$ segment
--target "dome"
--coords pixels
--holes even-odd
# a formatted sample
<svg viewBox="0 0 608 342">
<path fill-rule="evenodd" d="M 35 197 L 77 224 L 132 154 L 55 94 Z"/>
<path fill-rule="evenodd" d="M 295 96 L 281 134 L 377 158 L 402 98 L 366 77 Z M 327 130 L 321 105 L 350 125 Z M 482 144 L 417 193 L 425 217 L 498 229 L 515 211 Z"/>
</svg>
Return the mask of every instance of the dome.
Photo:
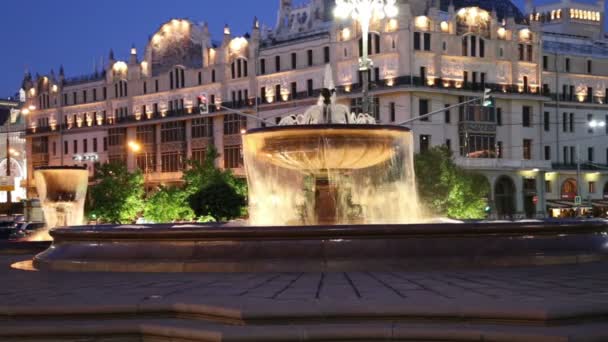
<svg viewBox="0 0 608 342">
<path fill-rule="evenodd" d="M 517 23 L 524 23 L 525 18 L 520 9 L 509 0 L 441 0 L 441 10 L 447 11 L 450 3 L 454 4 L 456 10 L 466 7 L 478 7 L 490 12 L 495 10 L 499 19 L 504 19 L 508 17 L 513 17 Z"/>
</svg>

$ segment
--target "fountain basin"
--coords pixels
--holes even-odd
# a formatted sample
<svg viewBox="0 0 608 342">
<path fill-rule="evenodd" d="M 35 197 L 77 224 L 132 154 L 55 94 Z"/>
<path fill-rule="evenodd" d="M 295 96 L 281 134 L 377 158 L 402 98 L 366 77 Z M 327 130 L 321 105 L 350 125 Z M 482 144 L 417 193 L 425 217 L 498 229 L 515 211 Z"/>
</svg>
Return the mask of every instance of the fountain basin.
<svg viewBox="0 0 608 342">
<path fill-rule="evenodd" d="M 91 226 L 52 230 L 53 246 L 35 257 L 34 264 L 38 269 L 66 271 L 151 272 L 318 272 L 367 271 L 492 266 L 515 266 L 590 262 L 607 259 L 608 255 L 608 224 L 601 222 L 540 223 L 374 225 L 310 226 L 275 227 L 234 227 L 215 225 Z"/>
<path fill-rule="evenodd" d="M 322 172 L 326 170 L 354 170 L 368 168 L 386 162 L 395 156 L 399 151 L 400 146 L 408 144 L 411 133 L 408 128 L 396 126 L 370 125 L 349 125 L 341 124 L 335 125 L 327 124 L 325 125 L 279 126 L 268 128 L 249 130 L 244 137 L 244 143 L 247 154 L 255 155 L 271 164 L 284 168 L 304 172 Z"/>
</svg>

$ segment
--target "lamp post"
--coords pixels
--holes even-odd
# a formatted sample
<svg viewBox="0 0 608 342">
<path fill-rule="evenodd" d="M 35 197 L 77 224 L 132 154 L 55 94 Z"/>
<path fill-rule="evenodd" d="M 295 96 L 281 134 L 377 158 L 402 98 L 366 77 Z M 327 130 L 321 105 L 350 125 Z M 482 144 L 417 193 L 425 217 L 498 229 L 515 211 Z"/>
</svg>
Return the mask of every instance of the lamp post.
<svg viewBox="0 0 608 342">
<path fill-rule="evenodd" d="M 369 114 L 370 105 L 369 90 L 369 73 L 373 63 L 369 56 L 368 44 L 369 40 L 369 28 L 373 19 L 383 20 L 385 17 L 394 18 L 398 13 L 398 9 L 396 5 L 396 0 L 336 0 L 336 6 L 334 10 L 334 16 L 338 19 L 346 19 L 350 17 L 359 23 L 362 31 L 362 56 L 359 61 L 359 70 L 361 71 L 363 96 L 362 101 L 362 109 L 363 113 Z"/>
<path fill-rule="evenodd" d="M 577 176 L 576 187 L 577 185 L 576 191 L 577 197 L 581 197 L 581 164 L 580 149 L 580 145 L 578 144 L 577 143 L 576 150 Z M 602 121 L 593 120 L 588 122 L 588 127 L 593 129 L 598 128 L 602 128 L 606 127 L 606 122 Z M 580 207 L 579 210 L 579 216 L 581 212 L 581 211 Z"/>
</svg>

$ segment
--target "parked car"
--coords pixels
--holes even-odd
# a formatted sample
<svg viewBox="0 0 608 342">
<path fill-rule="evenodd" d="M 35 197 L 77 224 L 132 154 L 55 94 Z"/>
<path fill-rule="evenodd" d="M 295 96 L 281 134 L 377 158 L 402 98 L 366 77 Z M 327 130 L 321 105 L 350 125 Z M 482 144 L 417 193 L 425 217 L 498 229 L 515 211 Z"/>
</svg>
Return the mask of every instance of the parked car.
<svg viewBox="0 0 608 342">
<path fill-rule="evenodd" d="M 25 238 L 30 235 L 45 227 L 45 223 L 41 222 L 22 222 L 24 223 L 17 224 L 16 227 L 10 235 L 8 239 L 21 239 Z"/>
<path fill-rule="evenodd" d="M 17 229 L 16 225 L 14 221 L 0 221 L 0 240 L 5 240 L 9 239 L 12 233 Z"/>
</svg>

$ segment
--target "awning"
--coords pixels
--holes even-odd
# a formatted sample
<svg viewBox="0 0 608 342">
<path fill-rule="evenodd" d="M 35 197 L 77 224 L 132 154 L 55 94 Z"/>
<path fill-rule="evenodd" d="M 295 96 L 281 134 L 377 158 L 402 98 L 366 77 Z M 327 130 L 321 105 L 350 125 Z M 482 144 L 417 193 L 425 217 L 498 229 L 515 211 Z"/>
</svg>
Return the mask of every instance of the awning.
<svg viewBox="0 0 608 342">
<path fill-rule="evenodd" d="M 594 207 L 604 208 L 608 208 L 608 200 L 594 200 L 593 199 L 592 204 Z"/>
<path fill-rule="evenodd" d="M 591 209 L 591 206 L 587 205 L 585 201 L 582 205 L 578 206 L 575 205 L 574 201 L 562 200 L 547 200 L 547 206 L 552 209 L 569 209 L 578 208 L 587 209 Z"/>
</svg>

